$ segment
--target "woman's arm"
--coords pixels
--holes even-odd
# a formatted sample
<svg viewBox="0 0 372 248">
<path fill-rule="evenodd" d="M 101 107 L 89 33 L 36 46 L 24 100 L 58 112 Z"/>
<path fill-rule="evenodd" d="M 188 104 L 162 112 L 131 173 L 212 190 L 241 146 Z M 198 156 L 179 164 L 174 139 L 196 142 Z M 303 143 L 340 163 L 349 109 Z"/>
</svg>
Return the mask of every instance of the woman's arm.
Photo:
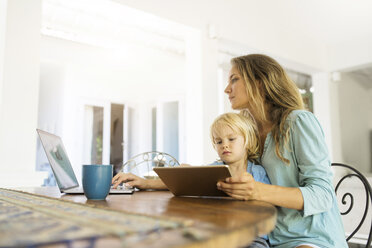
<svg viewBox="0 0 372 248">
<path fill-rule="evenodd" d="M 113 188 L 116 188 L 119 184 L 123 183 L 127 186 L 132 187 L 136 187 L 140 189 L 167 189 L 166 185 L 165 185 L 161 179 L 145 179 L 137 176 L 130 173 L 118 173 L 112 180 Z"/>
<path fill-rule="evenodd" d="M 302 194 L 299 188 L 291 187 L 284 187 L 275 185 L 271 185 L 255 181 L 252 176 L 252 175 L 247 172 L 239 176 L 227 178 L 224 182 L 220 181 L 217 185 L 218 189 L 222 190 L 234 198 L 242 200 L 259 200 L 267 202 L 277 206 L 299 210 L 303 210 L 304 202 Z"/>
<path fill-rule="evenodd" d="M 327 146 L 325 140 L 324 134 L 320 124 L 316 118 L 312 113 L 305 111 L 298 113 L 291 129 L 291 138 L 293 154 L 295 155 L 298 173 L 298 184 L 304 199 L 304 205 L 303 216 L 308 216 L 328 211 L 332 207 L 335 200 L 335 196 L 333 184 L 333 174 L 331 168 L 331 164 Z"/>
<path fill-rule="evenodd" d="M 265 201 L 277 206 L 294 209 L 299 210 L 303 210 L 304 204 L 304 200 L 300 189 L 295 187 L 286 187 L 274 185 L 270 185 L 258 182 L 257 183 L 258 189 L 260 192 L 258 195 L 258 200 Z"/>
<path fill-rule="evenodd" d="M 126 186 L 139 188 L 140 189 L 151 189 L 160 190 L 167 189 L 166 185 L 165 185 L 161 179 L 146 179 L 142 178 L 130 173 L 125 173 L 121 172 L 117 174 L 113 178 L 112 180 L 113 188 L 117 188 L 118 184 L 125 183 Z M 192 165 L 186 164 L 181 164 L 180 166 L 187 167 Z"/>
</svg>

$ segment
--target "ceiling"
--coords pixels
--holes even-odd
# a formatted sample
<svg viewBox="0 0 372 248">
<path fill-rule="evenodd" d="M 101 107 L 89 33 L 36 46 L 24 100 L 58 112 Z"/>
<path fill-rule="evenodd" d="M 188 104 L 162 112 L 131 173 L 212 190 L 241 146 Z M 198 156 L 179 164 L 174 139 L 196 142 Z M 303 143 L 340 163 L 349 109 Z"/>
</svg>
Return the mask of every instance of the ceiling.
<svg viewBox="0 0 372 248">
<path fill-rule="evenodd" d="M 356 40 L 369 40 L 372 46 L 372 1 L 366 0 L 355 1 L 351 0 L 284 0 L 280 1 L 260 0 L 176 0 L 143 0 L 139 1 L 131 0 L 78 0 L 73 1 L 59 0 L 43 0 L 43 12 L 42 33 L 48 35 L 75 41 L 105 46 L 120 46 L 125 40 L 181 54 L 184 54 L 184 41 L 178 23 L 199 28 L 208 22 L 215 25 L 217 36 L 220 28 L 227 30 L 226 34 L 229 34 L 229 28 L 238 25 L 249 24 L 246 28 L 255 34 L 260 31 L 254 30 L 255 24 L 252 24 L 252 18 L 259 22 L 259 28 L 271 27 L 267 30 L 284 29 L 280 32 L 289 32 L 289 36 L 304 38 L 309 37 L 310 43 L 319 43 L 325 48 L 337 44 L 352 44 Z M 372 88 L 372 66 L 369 64 L 351 72 L 362 84 L 366 88 Z M 278 36 L 278 44 L 282 42 Z"/>
<path fill-rule="evenodd" d="M 155 1 L 151 0 L 111 0 L 113 1 L 163 17 L 176 22 L 196 27 L 208 23 L 212 23 L 223 28 L 224 24 L 229 25 L 231 29 L 233 24 L 251 28 L 247 33 L 255 31 L 254 26 L 261 28 L 270 26 L 280 28 L 282 32 L 291 31 L 296 31 L 295 35 L 302 34 L 307 35 L 313 40 L 319 43 L 323 43 L 328 45 L 350 41 L 363 38 L 372 40 L 372 1 L 366 0 L 310 0 L 283 0 L 279 1 L 265 0 L 179 0 L 159 0 Z"/>
<path fill-rule="evenodd" d="M 199 28 L 207 24 L 213 24 L 223 39 L 238 40 L 253 47 L 257 46 L 266 51 L 276 50 L 279 56 L 288 56 L 295 59 L 302 58 L 315 53 L 323 53 L 336 61 L 345 61 L 343 65 L 328 66 L 332 70 L 342 70 L 346 68 L 359 67 L 352 73 L 359 74 L 368 82 L 372 82 L 371 72 L 372 54 L 372 0 L 310 0 L 284 0 L 278 1 L 266 0 L 158 0 L 111 0 L 175 22 Z M 321 55 L 314 60 L 305 62 L 317 66 L 322 59 Z M 276 40 L 277 46 L 271 44 L 261 39 L 256 38 L 260 36 L 272 40 Z M 356 54 L 365 60 L 355 61 L 349 57 Z M 318 67 L 327 68 L 327 61 Z M 296 54 L 304 53 L 304 56 L 296 56 Z M 290 54 L 290 50 L 295 50 L 294 54 Z M 361 43 L 366 45 L 361 49 Z M 309 53 L 303 52 L 309 49 Z"/>
<path fill-rule="evenodd" d="M 43 0 L 42 22 L 41 27 L 41 33 L 45 35 L 100 47 L 121 49 L 125 43 L 139 44 L 173 52 L 179 54 L 183 54 L 184 50 L 184 39 L 170 23 L 164 20 L 140 11 L 111 1 L 103 0 L 92 0 L 88 1 L 84 0 Z"/>
</svg>

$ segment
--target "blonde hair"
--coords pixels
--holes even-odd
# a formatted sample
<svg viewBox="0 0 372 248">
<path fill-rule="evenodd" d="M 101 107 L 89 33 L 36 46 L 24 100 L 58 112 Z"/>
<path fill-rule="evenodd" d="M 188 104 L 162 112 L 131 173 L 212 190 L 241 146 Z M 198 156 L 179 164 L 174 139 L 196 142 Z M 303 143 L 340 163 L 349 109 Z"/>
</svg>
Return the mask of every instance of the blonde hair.
<svg viewBox="0 0 372 248">
<path fill-rule="evenodd" d="M 245 82 L 246 92 L 250 102 L 250 107 L 257 110 L 255 117 L 257 121 L 264 121 L 268 120 L 273 124 L 271 132 L 273 138 L 275 142 L 276 154 L 285 163 L 289 164 L 289 160 L 283 156 L 285 145 L 287 148 L 290 132 L 290 126 L 286 124 L 286 120 L 291 111 L 299 109 L 304 109 L 303 101 L 298 89 L 294 82 L 289 78 L 287 74 L 277 61 L 268 56 L 260 54 L 252 54 L 244 56 L 236 57 L 231 60 L 231 64 L 237 68 Z"/>
<path fill-rule="evenodd" d="M 241 114 L 235 113 L 226 113 L 217 117 L 212 124 L 210 128 L 210 136 L 213 144 L 215 145 L 214 136 L 222 126 L 226 126 L 231 128 L 234 132 L 243 136 L 244 138 L 244 148 L 245 146 L 247 156 L 246 159 L 253 162 L 258 162 L 259 155 L 259 142 L 258 131 L 255 124 L 254 120 L 248 116 L 245 116 Z"/>
</svg>

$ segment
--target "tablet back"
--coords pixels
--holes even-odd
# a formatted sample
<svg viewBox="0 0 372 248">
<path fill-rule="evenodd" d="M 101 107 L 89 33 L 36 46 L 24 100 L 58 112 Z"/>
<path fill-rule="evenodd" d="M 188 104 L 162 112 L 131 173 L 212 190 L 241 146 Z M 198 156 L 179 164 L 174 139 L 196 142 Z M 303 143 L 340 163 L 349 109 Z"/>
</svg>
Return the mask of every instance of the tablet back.
<svg viewBox="0 0 372 248">
<path fill-rule="evenodd" d="M 229 169 L 227 165 L 220 165 L 216 166 L 198 166 L 158 167 L 154 168 L 154 170 L 173 194 L 177 196 L 229 196 L 225 193 L 217 189 L 217 182 L 231 176 Z"/>
</svg>

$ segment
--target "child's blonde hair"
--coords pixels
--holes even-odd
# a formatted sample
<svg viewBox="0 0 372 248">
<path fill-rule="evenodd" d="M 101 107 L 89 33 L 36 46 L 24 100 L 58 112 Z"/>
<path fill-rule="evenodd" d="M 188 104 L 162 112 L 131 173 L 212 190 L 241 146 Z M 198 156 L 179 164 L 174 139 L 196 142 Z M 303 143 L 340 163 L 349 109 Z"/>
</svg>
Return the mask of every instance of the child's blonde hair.
<svg viewBox="0 0 372 248">
<path fill-rule="evenodd" d="M 244 138 L 244 144 L 246 151 L 247 156 L 246 159 L 252 162 L 258 162 L 259 155 L 259 139 L 258 132 L 255 121 L 248 115 L 243 115 L 241 112 L 240 114 L 236 113 L 224 113 L 216 118 L 212 124 L 210 128 L 210 136 L 213 144 L 215 148 L 214 134 L 219 132 L 217 130 L 222 126 L 227 126 L 231 128 L 235 132 L 243 136 Z"/>
</svg>

